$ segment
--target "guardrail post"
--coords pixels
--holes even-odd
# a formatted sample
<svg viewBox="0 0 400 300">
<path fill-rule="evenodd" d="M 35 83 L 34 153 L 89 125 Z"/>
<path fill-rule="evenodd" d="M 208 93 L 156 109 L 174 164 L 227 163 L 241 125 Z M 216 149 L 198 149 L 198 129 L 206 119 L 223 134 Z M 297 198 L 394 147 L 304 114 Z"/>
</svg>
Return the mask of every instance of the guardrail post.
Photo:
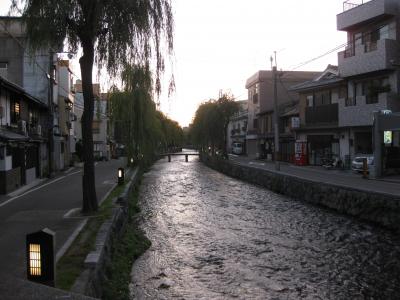
<svg viewBox="0 0 400 300">
<path fill-rule="evenodd" d="M 168 155 L 168 162 L 171 162 L 171 155 Z"/>
<path fill-rule="evenodd" d="M 188 162 L 188 155 L 186 153 L 185 157 L 185 161 Z"/>
</svg>

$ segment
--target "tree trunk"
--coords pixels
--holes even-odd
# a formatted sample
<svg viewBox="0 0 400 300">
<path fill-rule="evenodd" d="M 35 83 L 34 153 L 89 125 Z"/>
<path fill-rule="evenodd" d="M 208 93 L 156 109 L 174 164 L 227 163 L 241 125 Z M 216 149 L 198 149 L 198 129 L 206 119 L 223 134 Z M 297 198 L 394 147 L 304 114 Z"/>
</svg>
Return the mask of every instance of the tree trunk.
<svg viewBox="0 0 400 300">
<path fill-rule="evenodd" d="M 97 211 L 98 207 L 95 184 L 95 180 L 94 157 L 93 153 L 94 149 L 93 144 L 92 126 L 94 106 L 94 100 L 92 82 L 92 74 L 94 59 L 94 45 L 92 41 L 86 42 L 82 41 L 83 55 L 79 60 L 81 69 L 82 87 L 84 102 L 84 109 L 82 117 L 82 127 L 83 151 L 84 171 L 82 184 L 83 192 L 83 200 L 82 213 L 89 213 Z"/>
<path fill-rule="evenodd" d="M 223 143 L 223 156 L 224 158 L 228 158 L 227 147 L 227 135 L 228 123 L 225 123 L 224 126 Z"/>
</svg>

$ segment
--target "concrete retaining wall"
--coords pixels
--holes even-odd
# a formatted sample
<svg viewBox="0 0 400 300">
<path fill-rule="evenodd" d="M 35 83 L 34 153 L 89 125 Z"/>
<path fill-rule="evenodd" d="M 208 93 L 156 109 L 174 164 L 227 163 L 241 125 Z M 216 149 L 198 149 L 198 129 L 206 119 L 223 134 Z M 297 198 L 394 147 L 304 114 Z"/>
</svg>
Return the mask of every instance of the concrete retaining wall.
<svg viewBox="0 0 400 300">
<path fill-rule="evenodd" d="M 208 166 L 227 175 L 255 184 L 257 184 L 277 193 L 282 194 L 294 199 L 324 206 L 335 210 L 341 213 L 347 214 L 394 229 L 400 230 L 400 197 L 379 193 L 374 193 L 342 186 L 312 181 L 294 176 L 280 174 L 267 170 L 236 164 L 230 161 L 208 156 L 202 155 L 200 160 Z"/>
</svg>

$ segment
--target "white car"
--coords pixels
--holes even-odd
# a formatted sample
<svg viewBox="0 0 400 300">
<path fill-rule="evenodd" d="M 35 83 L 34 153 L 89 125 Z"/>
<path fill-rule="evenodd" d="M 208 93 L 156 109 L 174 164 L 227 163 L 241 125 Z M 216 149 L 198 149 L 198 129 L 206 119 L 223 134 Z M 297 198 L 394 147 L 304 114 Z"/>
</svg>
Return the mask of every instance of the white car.
<svg viewBox="0 0 400 300">
<path fill-rule="evenodd" d="M 243 153 L 243 144 L 239 142 L 234 142 L 232 145 L 232 152 L 233 154 L 237 154 L 239 155 Z"/>
<path fill-rule="evenodd" d="M 351 167 L 353 171 L 358 172 L 362 172 L 363 170 L 363 161 L 366 157 L 367 161 L 368 168 L 369 170 L 370 166 L 374 164 L 374 158 L 372 154 L 368 154 L 364 155 L 360 154 L 362 155 L 358 155 L 353 159 Z"/>
</svg>

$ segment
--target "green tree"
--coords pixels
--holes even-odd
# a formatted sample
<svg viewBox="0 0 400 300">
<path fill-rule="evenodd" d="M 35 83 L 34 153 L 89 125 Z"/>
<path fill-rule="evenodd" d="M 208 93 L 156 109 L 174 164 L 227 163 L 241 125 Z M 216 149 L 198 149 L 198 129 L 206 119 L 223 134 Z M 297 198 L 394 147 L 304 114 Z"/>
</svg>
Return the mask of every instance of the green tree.
<svg viewBox="0 0 400 300">
<path fill-rule="evenodd" d="M 215 153 L 216 148 L 222 150 L 223 155 L 227 156 L 226 144 L 227 142 L 227 129 L 230 119 L 234 113 L 238 111 L 239 107 L 238 103 L 234 101 L 233 97 L 224 93 L 218 100 L 210 100 L 200 105 L 195 114 L 193 122 L 190 127 L 190 131 L 189 135 L 191 136 L 193 144 L 197 145 L 202 151 L 211 148 L 212 153 Z"/>
<path fill-rule="evenodd" d="M 83 154 L 84 165 L 83 186 L 83 203 L 82 212 L 87 213 L 97 210 L 98 206 L 95 187 L 95 179 L 92 128 L 94 106 L 92 84 L 92 72 L 95 61 L 107 68 L 111 75 L 116 75 L 120 67 L 128 61 L 147 63 L 155 61 L 156 91 L 160 92 L 160 75 L 164 70 L 164 63 L 162 49 L 162 45 L 165 41 L 171 54 L 173 46 L 173 18 L 170 0 L 143 0 L 139 1 L 121 0 L 59 0 L 55 1 L 47 0 L 12 0 L 12 7 L 17 8 L 20 4 L 24 5 L 23 14 L 30 45 L 33 50 L 47 46 L 59 45 L 66 39 L 71 51 L 75 51 L 82 46 L 83 54 L 79 61 L 81 69 L 82 86 L 84 101 L 84 110 L 82 118 Z"/>
<path fill-rule="evenodd" d="M 127 65 L 122 73 L 123 91 L 113 88 L 110 94 L 110 105 L 111 121 L 123 129 L 122 133 L 125 146 L 126 146 L 128 157 L 139 157 L 141 161 L 146 164 L 152 161 L 157 153 L 166 151 L 170 148 L 181 147 L 183 140 L 183 131 L 177 122 L 173 121 L 157 110 L 153 100 L 153 88 L 151 72 L 148 67 Z"/>
</svg>

